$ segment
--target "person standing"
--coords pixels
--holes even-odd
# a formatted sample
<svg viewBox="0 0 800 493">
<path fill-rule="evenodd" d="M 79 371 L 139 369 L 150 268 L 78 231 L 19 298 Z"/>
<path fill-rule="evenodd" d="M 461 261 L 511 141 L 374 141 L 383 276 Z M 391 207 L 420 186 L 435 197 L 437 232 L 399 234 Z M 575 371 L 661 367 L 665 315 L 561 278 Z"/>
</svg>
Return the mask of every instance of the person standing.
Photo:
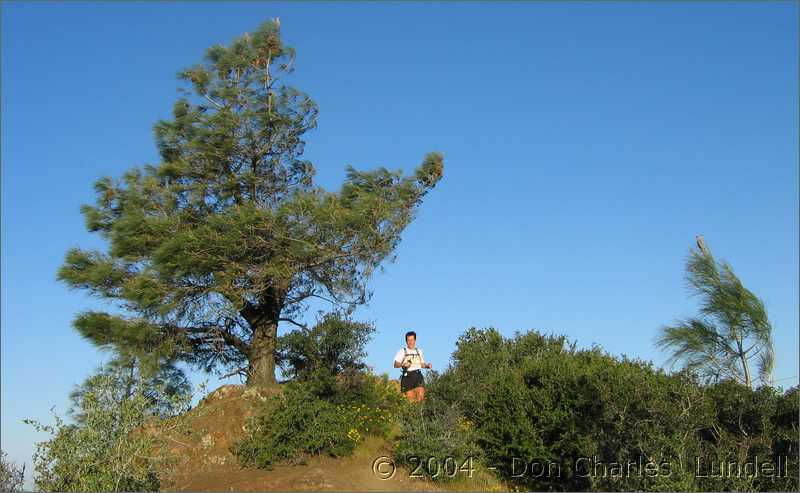
<svg viewBox="0 0 800 493">
<path fill-rule="evenodd" d="M 424 398 L 425 394 L 424 379 L 421 370 L 424 368 L 432 369 L 432 364 L 425 362 L 422 350 L 416 346 L 416 334 L 413 330 L 405 333 L 406 347 L 400 349 L 396 354 L 394 360 L 394 368 L 402 368 L 402 375 L 400 380 L 401 390 L 410 402 L 421 402 Z"/>
</svg>

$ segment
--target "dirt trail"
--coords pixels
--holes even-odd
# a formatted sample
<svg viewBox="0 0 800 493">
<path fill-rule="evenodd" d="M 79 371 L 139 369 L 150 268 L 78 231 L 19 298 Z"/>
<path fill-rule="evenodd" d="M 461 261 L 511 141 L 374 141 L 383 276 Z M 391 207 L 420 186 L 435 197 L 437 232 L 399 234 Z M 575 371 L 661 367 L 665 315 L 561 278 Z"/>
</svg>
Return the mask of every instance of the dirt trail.
<svg viewBox="0 0 800 493">
<path fill-rule="evenodd" d="M 313 457 L 304 465 L 280 465 L 269 471 L 251 468 L 242 468 L 235 464 L 215 466 L 195 473 L 174 485 L 169 491 L 375 491 L 441 491 L 436 486 L 426 481 L 409 478 L 406 471 L 398 470 L 391 479 L 383 480 L 377 477 L 372 470 L 373 454 L 376 458 L 384 453 L 377 448 L 366 443 L 354 455 L 347 458 Z"/>
</svg>

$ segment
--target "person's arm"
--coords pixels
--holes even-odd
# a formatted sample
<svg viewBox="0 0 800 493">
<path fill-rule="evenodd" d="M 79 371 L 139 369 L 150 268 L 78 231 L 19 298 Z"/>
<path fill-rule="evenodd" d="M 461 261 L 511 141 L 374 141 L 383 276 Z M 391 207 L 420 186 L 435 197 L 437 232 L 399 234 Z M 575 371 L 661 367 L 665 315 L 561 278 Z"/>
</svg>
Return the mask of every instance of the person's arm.
<svg viewBox="0 0 800 493">
<path fill-rule="evenodd" d="M 426 363 L 424 357 L 422 350 L 419 350 L 420 357 L 421 361 L 421 367 L 424 368 L 432 369 L 432 364 L 430 363 Z"/>
<path fill-rule="evenodd" d="M 396 368 L 406 367 L 410 366 L 410 362 L 404 361 L 403 360 L 403 352 L 401 349 L 396 355 L 393 362 L 393 366 Z"/>
</svg>

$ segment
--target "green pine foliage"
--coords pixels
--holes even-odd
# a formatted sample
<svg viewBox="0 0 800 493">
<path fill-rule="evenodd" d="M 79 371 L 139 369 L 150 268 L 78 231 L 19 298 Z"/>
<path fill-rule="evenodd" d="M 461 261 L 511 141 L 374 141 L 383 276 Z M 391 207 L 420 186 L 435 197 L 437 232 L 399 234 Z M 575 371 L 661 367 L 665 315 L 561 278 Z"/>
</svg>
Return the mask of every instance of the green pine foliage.
<svg viewBox="0 0 800 493">
<path fill-rule="evenodd" d="M 370 299 L 366 283 L 375 269 L 393 253 L 426 193 L 443 177 L 443 155 L 431 152 L 410 176 L 383 168 L 363 172 L 348 166 L 346 179 L 338 191 L 329 191 L 314 185 L 314 166 L 302 157 L 306 133 L 316 127 L 318 107 L 309 96 L 283 83 L 294 67 L 294 51 L 281 40 L 278 22 L 270 21 L 226 46 L 216 45 L 206 51 L 204 62 L 179 72 L 177 77 L 191 85 L 174 105 L 172 119 L 157 122 L 153 131 L 162 162 L 126 171 L 121 178 L 104 177 L 95 182 L 96 204 L 81 207 L 88 231 L 100 234 L 108 243 L 107 251 L 69 250 L 57 277 L 68 285 L 117 304 L 121 313 L 87 312 L 79 314 L 73 324 L 81 335 L 96 345 L 151 360 L 153 366 L 181 360 L 201 369 L 245 373 L 249 384 L 274 385 L 275 357 L 278 323 L 297 322 L 310 299 L 321 299 L 346 312 Z"/>
<path fill-rule="evenodd" d="M 687 278 L 693 294 L 699 297 L 701 304 L 698 316 L 679 321 L 673 325 L 663 327 L 657 341 L 659 347 L 671 352 L 670 361 L 696 371 L 709 381 L 733 380 L 750 387 L 756 383 L 769 385 L 774 364 L 774 350 L 772 340 L 772 328 L 763 301 L 745 287 L 727 262 L 717 262 L 703 241 L 699 239 L 697 250 L 692 249 L 686 264 Z"/>
</svg>

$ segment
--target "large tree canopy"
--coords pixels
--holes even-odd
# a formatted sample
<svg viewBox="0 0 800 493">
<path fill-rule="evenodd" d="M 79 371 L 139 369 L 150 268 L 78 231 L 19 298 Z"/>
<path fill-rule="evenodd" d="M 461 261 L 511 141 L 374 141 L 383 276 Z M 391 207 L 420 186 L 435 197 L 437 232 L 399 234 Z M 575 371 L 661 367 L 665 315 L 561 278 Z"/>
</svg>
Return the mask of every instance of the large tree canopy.
<svg viewBox="0 0 800 493">
<path fill-rule="evenodd" d="M 82 205 L 88 231 L 100 233 L 108 242 L 107 252 L 70 249 L 57 277 L 71 286 L 118 303 L 122 313 L 86 312 L 78 315 L 73 325 L 94 344 L 158 359 L 182 360 L 209 370 L 243 371 L 251 384 L 275 383 L 275 343 L 279 321 L 302 325 L 298 317 L 311 297 L 329 301 L 338 310 L 349 310 L 368 300 L 367 281 L 375 268 L 392 254 L 424 195 L 443 177 L 443 159 L 440 153 L 429 153 L 411 177 L 382 168 L 366 172 L 348 167 L 345 182 L 335 193 L 313 185 L 314 167 L 302 157 L 305 133 L 316 126 L 317 106 L 307 95 L 283 84 L 282 78 L 293 69 L 294 52 L 281 41 L 278 22 L 269 21 L 227 46 L 216 45 L 207 50 L 204 63 L 179 72 L 178 77 L 192 84 L 174 104 L 172 120 L 158 122 L 154 128 L 161 164 L 130 169 L 120 180 L 105 176 L 95 183 L 96 205 Z"/>
</svg>

